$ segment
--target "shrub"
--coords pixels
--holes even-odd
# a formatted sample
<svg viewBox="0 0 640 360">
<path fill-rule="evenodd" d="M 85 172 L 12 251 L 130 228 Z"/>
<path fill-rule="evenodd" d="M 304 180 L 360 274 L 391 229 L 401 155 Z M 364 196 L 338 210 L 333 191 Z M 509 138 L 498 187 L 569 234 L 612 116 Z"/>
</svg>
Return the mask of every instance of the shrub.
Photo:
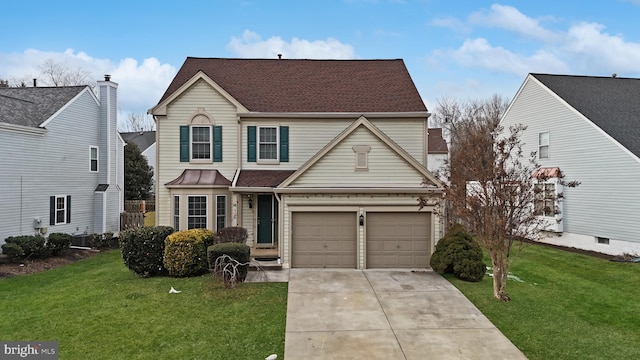
<svg viewBox="0 0 640 360">
<path fill-rule="evenodd" d="M 45 244 L 45 238 L 39 235 L 30 235 L 28 236 L 17 236 L 9 237 L 5 239 L 5 243 L 11 244 L 15 244 L 21 247 L 23 253 L 22 258 L 24 259 L 32 257 L 34 258 L 43 257 L 48 257 L 50 253 Z"/>
<path fill-rule="evenodd" d="M 440 239 L 430 260 L 430 264 L 433 270 L 441 274 L 452 273 L 457 277 L 466 281 L 481 281 L 486 271 L 486 266 L 483 261 L 483 256 L 482 249 L 469 233 L 465 231 L 461 225 L 456 224 L 448 230 L 444 237 Z"/>
<path fill-rule="evenodd" d="M 72 241 L 72 237 L 70 234 L 60 233 L 51 233 L 48 237 L 46 244 L 46 246 L 51 254 L 51 255 L 55 256 L 60 254 L 63 250 L 69 249 Z"/>
<path fill-rule="evenodd" d="M 245 244 L 248 236 L 248 233 L 246 229 L 242 227 L 227 227 L 219 230 L 216 237 L 215 242 L 216 244 L 221 243 L 238 243 Z"/>
<path fill-rule="evenodd" d="M 207 259 L 209 264 L 209 268 L 214 269 L 218 258 L 224 255 L 228 255 L 230 258 L 235 260 L 239 263 L 238 268 L 238 282 L 243 282 L 246 278 L 248 270 L 248 264 L 250 260 L 250 248 L 247 244 L 231 243 L 220 243 L 207 248 Z"/>
<path fill-rule="evenodd" d="M 113 232 L 106 232 L 103 234 L 93 234 L 92 239 L 91 246 L 95 248 L 118 248 L 118 238 L 113 236 Z"/>
<path fill-rule="evenodd" d="M 153 226 L 137 228 L 121 231 L 119 235 L 124 263 L 130 270 L 142 277 L 146 277 L 167 274 L 167 270 L 163 263 L 165 239 L 175 231 L 172 227 L 164 226 Z"/>
<path fill-rule="evenodd" d="M 8 256 L 9 258 L 14 259 L 19 259 L 23 258 L 24 254 L 24 252 L 21 246 L 15 243 L 6 243 L 1 246 L 2 249 L 2 253 Z"/>
<path fill-rule="evenodd" d="M 197 276 L 207 272 L 208 270 L 207 258 L 205 241 L 208 243 L 213 241 L 214 236 L 210 230 L 202 229 L 192 229 L 174 233 L 168 236 L 165 241 L 164 259 L 163 262 L 165 267 L 171 276 L 182 277 Z"/>
</svg>

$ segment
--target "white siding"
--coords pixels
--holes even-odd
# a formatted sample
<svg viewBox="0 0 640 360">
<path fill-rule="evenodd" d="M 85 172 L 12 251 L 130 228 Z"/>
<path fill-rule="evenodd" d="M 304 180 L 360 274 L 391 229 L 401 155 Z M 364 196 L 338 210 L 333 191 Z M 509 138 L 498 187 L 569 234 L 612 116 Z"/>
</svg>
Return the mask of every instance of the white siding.
<svg viewBox="0 0 640 360">
<path fill-rule="evenodd" d="M 382 186 L 397 187 L 401 186 L 414 187 L 419 187 L 423 180 L 422 175 L 404 160 L 400 156 L 362 125 L 352 133 L 316 163 L 291 185 L 291 187 L 351 187 Z M 356 155 L 352 147 L 357 145 L 367 145 L 371 147 L 368 153 L 368 168 L 365 172 L 355 168 L 355 159 Z"/>
<path fill-rule="evenodd" d="M 164 185 L 177 177 L 186 169 L 218 169 L 227 179 L 232 180 L 237 167 L 237 120 L 235 107 L 205 82 L 200 80 L 167 107 L 167 115 L 158 117 L 157 128 L 158 143 L 156 149 L 159 164 L 156 170 L 157 190 L 157 207 L 158 225 L 172 225 L 172 220 L 170 216 L 171 202 L 168 189 Z M 188 125 L 198 108 L 204 108 L 204 111 L 212 115 L 215 125 L 222 126 L 223 140 L 223 163 L 208 162 L 207 163 L 179 162 L 179 126 Z"/>
<path fill-rule="evenodd" d="M 539 132 L 548 131 L 550 139 L 549 158 L 538 160 L 542 167 L 560 167 L 567 180 L 576 180 L 582 183 L 576 188 L 565 188 L 562 215 L 565 233 L 597 236 L 639 243 L 640 223 L 640 192 L 637 186 L 637 181 L 640 177 L 640 164 L 637 159 L 630 155 L 610 138 L 549 92 L 535 81 L 530 79 L 526 82 L 503 120 L 505 127 L 513 124 L 522 123 L 528 127 L 522 138 L 525 144 L 524 152 L 537 151 Z M 562 237 L 557 241 L 562 244 Z"/>
<path fill-rule="evenodd" d="M 86 92 L 47 124 L 46 134 L 42 136 L 10 131 L 0 130 L 0 168 L 2 172 L 0 179 L 0 197 L 3 201 L 3 205 L 0 209 L 0 244 L 9 236 L 34 234 L 33 219 L 39 217 L 42 221 L 42 226 L 48 228 L 48 233 L 56 232 L 73 233 L 94 232 L 94 191 L 99 181 L 99 173 L 90 173 L 89 152 L 90 146 L 100 145 L 100 156 L 107 153 L 98 138 L 98 106 L 91 95 Z M 71 224 L 49 226 L 49 197 L 54 195 L 71 195 Z"/>
</svg>

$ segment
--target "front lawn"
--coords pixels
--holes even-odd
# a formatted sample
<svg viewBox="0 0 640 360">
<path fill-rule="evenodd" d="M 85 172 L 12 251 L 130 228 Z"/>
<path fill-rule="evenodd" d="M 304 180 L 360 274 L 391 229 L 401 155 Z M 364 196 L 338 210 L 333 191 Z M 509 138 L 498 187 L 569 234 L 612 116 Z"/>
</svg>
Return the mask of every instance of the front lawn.
<svg viewBox="0 0 640 360">
<path fill-rule="evenodd" d="M 459 289 L 530 359 L 640 359 L 640 264 L 630 263 L 619 263 L 533 244 L 526 244 L 521 252 L 515 244 L 510 271 L 516 278 L 508 280 L 507 291 L 513 301 L 505 303 L 492 299 L 492 279 L 487 276 L 479 283 L 470 283 L 447 277 Z"/>
<path fill-rule="evenodd" d="M 143 279 L 129 271 L 123 264 L 120 252 L 116 250 L 95 256 L 61 268 L 36 274 L 0 280 L 0 339 L 7 341 L 39 340 L 59 342 L 60 359 L 263 359 L 274 352 L 281 359 L 284 352 L 287 283 L 260 283 L 242 284 L 234 289 L 226 289 L 214 282 L 210 275 L 193 278 L 179 278 L 161 277 Z M 171 287 L 180 290 L 181 294 L 168 294 Z"/>
</svg>

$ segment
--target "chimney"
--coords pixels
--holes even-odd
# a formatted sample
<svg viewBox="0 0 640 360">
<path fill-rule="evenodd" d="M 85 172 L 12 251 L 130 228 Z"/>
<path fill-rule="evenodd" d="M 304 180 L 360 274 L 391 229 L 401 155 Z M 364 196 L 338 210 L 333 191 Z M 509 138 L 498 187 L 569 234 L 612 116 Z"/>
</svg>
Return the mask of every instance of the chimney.
<svg viewBox="0 0 640 360">
<path fill-rule="evenodd" d="M 33 80 L 33 87 L 37 87 L 37 80 L 35 77 Z"/>
<path fill-rule="evenodd" d="M 105 74 L 104 77 L 104 81 L 110 81 L 111 75 L 107 74 Z"/>
<path fill-rule="evenodd" d="M 277 54 L 279 60 L 283 59 L 282 58 L 282 54 Z"/>
</svg>

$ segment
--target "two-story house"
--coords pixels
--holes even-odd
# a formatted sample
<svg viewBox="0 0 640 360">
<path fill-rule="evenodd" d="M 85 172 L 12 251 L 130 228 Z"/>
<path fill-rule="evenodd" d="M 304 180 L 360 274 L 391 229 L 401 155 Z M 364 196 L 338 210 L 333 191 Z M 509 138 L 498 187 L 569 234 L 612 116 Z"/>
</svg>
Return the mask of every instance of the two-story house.
<svg viewBox="0 0 640 360">
<path fill-rule="evenodd" d="M 443 186 L 428 169 L 427 110 L 402 60 L 305 60 L 195 58 L 188 57 L 156 106 L 150 110 L 156 121 L 157 143 L 157 224 L 173 226 L 177 229 L 204 227 L 215 230 L 228 226 L 241 226 L 248 229 L 250 246 L 277 248 L 283 267 L 332 267 L 355 268 L 397 267 L 412 268 L 427 267 L 435 242 L 442 232 L 438 208 Z M 416 200 L 420 196 L 427 197 L 429 205 L 419 211 Z"/>
<path fill-rule="evenodd" d="M 0 87 L 0 200 L 0 243 L 10 236 L 53 233 L 84 234 L 111 232 L 118 233 L 120 225 L 120 214 L 123 209 L 124 171 L 124 142 L 117 132 L 117 85 L 106 76 L 104 81 L 98 81 L 98 95 L 88 86 L 50 87 Z"/>
<path fill-rule="evenodd" d="M 524 154 L 535 152 L 542 171 L 552 178 L 538 184 L 542 191 L 538 195 L 535 206 L 540 216 L 548 220 L 546 231 L 541 241 L 568 247 L 572 247 L 615 255 L 626 254 L 640 254 L 640 191 L 637 186 L 640 173 L 640 79 L 632 78 L 538 74 L 529 74 L 513 99 L 501 122 L 504 127 L 521 123 L 527 127 L 522 136 Z M 580 181 L 580 186 L 573 188 L 563 187 L 554 176 L 560 172 L 569 180 Z M 561 212 L 555 215 L 553 200 Z M 555 194 L 563 193 L 562 199 L 555 199 Z"/>
</svg>

